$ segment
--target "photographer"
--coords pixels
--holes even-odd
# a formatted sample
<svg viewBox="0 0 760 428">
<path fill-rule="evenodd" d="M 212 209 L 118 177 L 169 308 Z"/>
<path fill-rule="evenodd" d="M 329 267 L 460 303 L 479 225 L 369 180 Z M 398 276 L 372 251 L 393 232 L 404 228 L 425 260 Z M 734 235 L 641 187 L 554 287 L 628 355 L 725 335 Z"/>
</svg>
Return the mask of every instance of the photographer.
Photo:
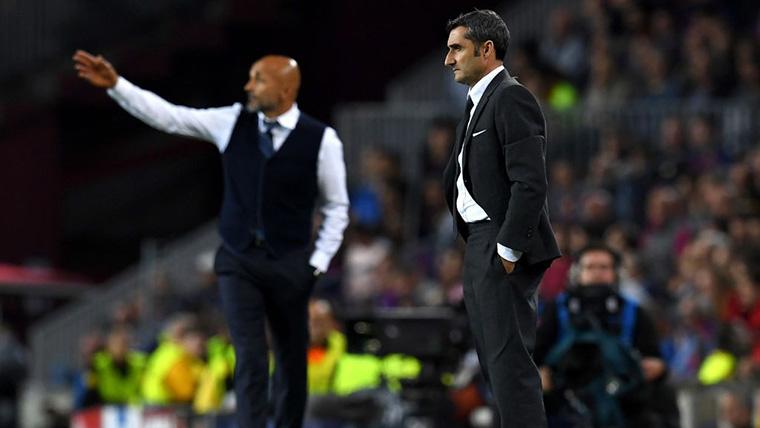
<svg viewBox="0 0 760 428">
<path fill-rule="evenodd" d="M 676 411 L 671 399 L 655 403 L 655 397 L 669 396 L 665 382 L 666 366 L 660 355 L 656 330 L 650 317 L 634 302 L 621 296 L 618 290 L 620 258 L 613 250 L 603 245 L 590 245 L 580 251 L 570 272 L 570 288 L 544 307 L 538 329 L 535 358 L 540 370 L 549 418 L 560 426 L 644 426 L 661 427 L 670 426 L 669 420 L 677 420 Z"/>
</svg>

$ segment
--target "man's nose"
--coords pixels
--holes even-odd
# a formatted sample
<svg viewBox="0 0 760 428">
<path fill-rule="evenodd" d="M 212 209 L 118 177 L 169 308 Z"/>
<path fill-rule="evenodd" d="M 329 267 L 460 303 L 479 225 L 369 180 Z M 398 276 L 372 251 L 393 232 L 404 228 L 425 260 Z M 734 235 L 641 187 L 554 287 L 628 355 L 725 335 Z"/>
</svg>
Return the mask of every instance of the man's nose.
<svg viewBox="0 0 760 428">
<path fill-rule="evenodd" d="M 455 63 L 453 56 L 449 53 L 445 56 L 444 61 L 444 65 L 447 66 L 453 66 Z"/>
</svg>

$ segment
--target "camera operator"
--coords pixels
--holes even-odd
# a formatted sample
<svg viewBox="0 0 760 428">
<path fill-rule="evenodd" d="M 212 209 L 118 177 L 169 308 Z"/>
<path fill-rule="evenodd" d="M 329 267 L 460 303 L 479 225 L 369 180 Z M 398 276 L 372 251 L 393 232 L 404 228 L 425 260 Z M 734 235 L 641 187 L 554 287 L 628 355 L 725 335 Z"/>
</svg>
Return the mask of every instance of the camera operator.
<svg viewBox="0 0 760 428">
<path fill-rule="evenodd" d="M 618 291 L 620 258 L 615 251 L 601 244 L 592 244 L 579 252 L 570 273 L 570 288 L 544 307 L 537 333 L 535 359 L 540 370 L 549 418 L 562 426 L 588 426 L 592 425 L 669 427 L 671 420 L 678 420 L 673 399 L 661 400 L 670 394 L 665 382 L 666 366 L 660 355 L 657 334 L 652 320 L 636 303 L 622 296 Z M 655 397 L 660 397 L 661 403 L 654 403 Z"/>
</svg>

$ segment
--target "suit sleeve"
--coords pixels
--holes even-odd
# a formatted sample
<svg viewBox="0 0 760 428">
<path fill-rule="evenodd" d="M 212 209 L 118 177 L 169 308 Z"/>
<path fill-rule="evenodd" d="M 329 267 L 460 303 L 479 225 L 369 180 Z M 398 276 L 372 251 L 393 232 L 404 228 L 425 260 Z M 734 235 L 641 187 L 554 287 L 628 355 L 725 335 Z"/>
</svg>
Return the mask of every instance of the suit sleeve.
<svg viewBox="0 0 760 428">
<path fill-rule="evenodd" d="M 545 145 L 545 123 L 542 111 L 533 95 L 521 85 L 512 85 L 501 92 L 496 108 L 496 129 L 502 145 L 505 159 L 506 173 L 511 183 L 510 198 L 505 218 L 497 237 L 497 243 L 516 251 L 528 252 L 531 247 L 530 243 L 537 234 L 538 221 L 546 200 L 547 184 L 544 149 Z"/>
</svg>

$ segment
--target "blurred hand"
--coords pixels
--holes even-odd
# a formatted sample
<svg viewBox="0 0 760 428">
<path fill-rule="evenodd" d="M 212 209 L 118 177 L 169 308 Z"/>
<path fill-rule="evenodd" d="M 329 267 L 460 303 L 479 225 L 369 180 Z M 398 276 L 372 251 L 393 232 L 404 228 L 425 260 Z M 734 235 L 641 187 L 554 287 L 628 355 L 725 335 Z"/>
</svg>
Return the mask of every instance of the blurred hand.
<svg viewBox="0 0 760 428">
<path fill-rule="evenodd" d="M 78 76 L 86 80 L 93 85 L 97 87 L 106 89 L 113 88 L 116 84 L 119 76 L 113 66 L 104 58 L 100 55 L 94 56 L 87 52 L 82 50 L 77 50 L 73 57 L 75 64 L 74 68 L 78 71 Z"/>
<path fill-rule="evenodd" d="M 646 381 L 651 381 L 656 379 L 662 375 L 665 371 L 665 365 L 664 361 L 658 358 L 646 357 L 641 360 L 641 366 L 644 377 Z"/>
<path fill-rule="evenodd" d="M 550 392 L 553 388 L 551 372 L 550 368 L 546 366 L 539 367 L 539 370 L 543 392 Z"/>
<path fill-rule="evenodd" d="M 515 266 L 515 262 L 512 262 L 500 257 L 503 266 L 507 274 L 511 274 L 514 270 Z"/>
</svg>

